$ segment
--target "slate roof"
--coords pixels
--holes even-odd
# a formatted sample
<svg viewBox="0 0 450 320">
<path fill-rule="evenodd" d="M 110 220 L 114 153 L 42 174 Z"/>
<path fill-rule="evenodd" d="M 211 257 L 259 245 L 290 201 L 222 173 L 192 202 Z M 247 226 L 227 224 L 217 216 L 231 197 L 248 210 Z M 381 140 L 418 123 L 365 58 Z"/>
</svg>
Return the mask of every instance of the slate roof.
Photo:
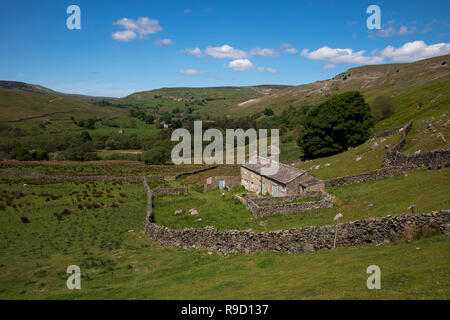
<svg viewBox="0 0 450 320">
<path fill-rule="evenodd" d="M 261 174 L 261 169 L 265 167 L 267 168 L 270 167 L 270 163 L 275 161 L 270 159 L 264 158 L 257 156 L 257 163 L 253 164 L 248 162 L 241 165 L 243 167 L 260 175 L 285 185 L 297 178 L 306 172 L 305 170 L 301 170 L 287 165 L 282 163 L 276 162 L 279 164 L 278 173 L 271 175 L 265 175 Z"/>
</svg>

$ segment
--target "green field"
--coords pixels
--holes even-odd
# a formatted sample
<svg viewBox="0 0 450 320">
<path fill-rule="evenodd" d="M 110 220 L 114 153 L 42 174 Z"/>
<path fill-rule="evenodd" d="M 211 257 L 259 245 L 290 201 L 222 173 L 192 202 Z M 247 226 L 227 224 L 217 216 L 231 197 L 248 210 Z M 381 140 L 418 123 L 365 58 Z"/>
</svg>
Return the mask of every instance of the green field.
<svg viewBox="0 0 450 320">
<path fill-rule="evenodd" d="M 359 248 L 342 248 L 295 255 L 274 253 L 216 255 L 203 250 L 186 250 L 161 247 L 145 238 L 142 232 L 145 215 L 146 200 L 142 184 L 86 183 L 65 183 L 33 184 L 29 181 L 16 177 L 0 187 L 10 195 L 19 190 L 27 193 L 14 200 L 17 209 L 9 206 L 0 211 L 0 225 L 9 227 L 0 229 L 0 299 L 448 299 L 450 292 L 449 274 L 450 242 L 448 236 L 436 236 L 407 244 L 389 244 Z M 82 273 L 81 290 L 70 291 L 66 287 L 66 268 L 70 265 L 79 265 Z M 366 289 L 367 267 L 373 264 L 380 266 L 382 274 L 380 291 Z M 81 202 L 103 202 L 109 205 L 95 209 L 77 209 L 77 196 L 81 196 Z M 416 202 L 420 211 L 429 209 L 424 203 Z M 363 194 L 351 189 L 349 198 Z M 398 181 L 390 181 L 393 186 L 402 184 L 402 178 Z M 65 208 L 71 210 L 72 214 L 62 214 Z M 31 223 L 20 222 L 25 215 Z M 420 170 L 416 174 L 426 175 L 427 171 Z M 94 187 L 97 195 L 101 190 L 102 196 L 94 197 Z M 109 206 L 117 201 L 120 207 Z M 376 209 L 381 203 L 373 202 Z M 28 187 L 23 187 L 24 182 L 30 183 Z M 199 218 L 205 215 L 200 209 Z M 55 214 L 61 213 L 61 221 Z M 88 194 L 84 200 L 83 190 Z M 344 217 L 351 218 L 344 211 Z"/>
<path fill-rule="evenodd" d="M 267 230 L 275 230 L 304 226 L 333 224 L 333 217 L 340 212 L 344 217 L 340 220 L 345 222 L 375 217 L 408 213 L 408 206 L 414 203 L 416 212 L 430 212 L 434 210 L 446 209 L 450 208 L 450 200 L 448 196 L 450 192 L 450 168 L 433 171 L 418 169 L 386 179 L 339 187 L 327 188 L 327 191 L 336 196 L 335 207 L 328 209 L 323 209 L 294 214 L 267 217 L 256 219 L 240 202 L 233 199 L 233 194 L 241 193 L 245 190 L 241 188 L 233 189 L 232 193 L 225 192 L 225 197 L 221 197 L 221 190 L 216 190 L 205 193 L 193 191 L 188 196 L 161 196 L 155 198 L 154 207 L 155 221 L 159 224 L 178 229 L 188 227 L 196 227 L 213 226 L 221 230 L 236 229 L 245 230 L 250 228 L 255 231 L 265 231 L 266 229 L 258 224 L 262 221 L 268 221 Z M 188 211 L 192 208 L 196 208 L 200 214 L 192 216 Z M 181 209 L 185 211 L 184 215 L 174 215 L 175 211 Z M 200 217 L 202 221 L 197 221 Z"/>
</svg>

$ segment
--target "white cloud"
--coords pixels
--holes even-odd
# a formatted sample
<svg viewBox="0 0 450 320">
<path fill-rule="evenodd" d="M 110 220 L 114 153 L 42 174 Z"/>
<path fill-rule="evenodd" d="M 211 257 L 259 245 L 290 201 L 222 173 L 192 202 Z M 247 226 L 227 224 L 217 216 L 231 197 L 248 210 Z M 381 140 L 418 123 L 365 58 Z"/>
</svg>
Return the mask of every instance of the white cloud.
<svg viewBox="0 0 450 320">
<path fill-rule="evenodd" d="M 127 42 L 135 39 L 136 38 L 136 34 L 134 31 L 126 30 L 124 31 L 117 31 L 112 34 L 112 37 L 114 40 Z"/>
<path fill-rule="evenodd" d="M 329 62 L 333 64 L 377 64 L 382 63 L 384 59 L 378 56 L 367 56 L 365 50 L 358 51 L 356 52 L 348 48 L 344 49 L 336 48 L 330 48 L 327 46 L 323 47 L 311 52 L 310 53 L 309 49 L 302 49 L 301 55 L 309 59 Z"/>
<path fill-rule="evenodd" d="M 369 38 L 375 39 L 375 36 L 382 37 L 389 37 L 407 35 L 415 33 L 416 29 L 415 25 L 410 27 L 403 25 L 399 27 L 396 26 L 396 22 L 393 20 L 387 22 L 388 27 L 374 32 L 373 31 L 369 32 Z"/>
<path fill-rule="evenodd" d="M 158 46 L 163 46 L 172 45 L 174 43 L 173 40 L 167 38 L 165 39 L 157 40 L 156 43 Z"/>
<path fill-rule="evenodd" d="M 164 29 L 159 25 L 159 21 L 146 17 L 141 17 L 136 20 L 127 18 L 123 18 L 112 24 L 122 27 L 126 31 L 117 31 L 112 34 L 113 39 L 120 41 L 129 41 L 135 39 L 138 33 L 141 39 L 145 37 L 145 35 L 152 34 L 162 31 Z"/>
<path fill-rule="evenodd" d="M 247 59 L 238 59 L 234 60 L 225 65 L 226 68 L 229 68 L 235 71 L 241 71 L 239 72 L 248 71 L 254 68 L 254 67 L 251 61 Z"/>
<path fill-rule="evenodd" d="M 284 50 L 284 52 L 292 54 L 294 54 L 298 53 L 298 50 L 295 48 L 288 48 Z"/>
<path fill-rule="evenodd" d="M 179 69 L 179 74 L 182 75 L 192 75 L 207 74 L 207 72 L 205 71 L 193 69 L 181 69 L 180 71 Z"/>
<path fill-rule="evenodd" d="M 232 60 L 249 58 L 257 55 L 267 57 L 273 57 L 278 56 L 281 54 L 272 48 L 254 48 L 247 52 L 243 50 L 237 49 L 227 44 L 223 44 L 225 45 L 215 47 L 209 46 L 204 50 L 204 55 L 206 55 L 218 59 L 234 59 Z M 203 56 L 202 52 L 199 48 L 191 49 L 189 48 L 178 52 L 181 53 L 190 54 L 192 55 Z M 294 50 L 296 49 L 290 48 Z"/>
<path fill-rule="evenodd" d="M 248 56 L 260 55 L 261 56 L 279 56 L 279 53 L 274 50 L 275 49 L 263 48 L 253 48 L 248 54 Z"/>
<path fill-rule="evenodd" d="M 398 32 L 399 35 L 403 35 L 412 34 L 415 32 L 416 28 L 417 27 L 413 26 L 410 28 L 409 28 L 406 26 L 401 26 Z"/>
<path fill-rule="evenodd" d="M 383 50 L 381 52 L 381 56 L 385 58 L 390 58 L 394 61 L 401 62 L 410 62 L 442 55 L 449 54 L 450 52 L 450 43 L 439 43 L 431 45 L 427 45 L 424 41 L 415 41 L 413 42 L 409 42 L 398 48 L 392 46 L 388 46 Z"/>
<path fill-rule="evenodd" d="M 257 71 L 264 72 L 264 71 L 270 73 L 274 74 L 277 73 L 277 70 L 273 68 L 268 67 L 268 68 L 261 67 L 257 67 L 256 69 Z"/>
<path fill-rule="evenodd" d="M 225 44 L 226 45 L 224 45 L 220 47 L 207 47 L 205 50 L 205 54 L 206 54 L 215 58 L 220 59 L 227 59 L 225 58 L 234 59 L 241 59 L 247 57 L 247 55 L 245 51 L 239 50 Z"/>
<path fill-rule="evenodd" d="M 298 50 L 290 44 L 286 43 L 284 44 L 282 44 L 281 47 L 285 53 L 294 54 L 298 53 Z"/>
<path fill-rule="evenodd" d="M 394 27 L 390 26 L 388 28 L 384 29 L 384 28 L 378 31 L 377 34 L 378 36 L 383 37 L 390 37 L 395 35 L 396 33 L 396 31 Z"/>
<path fill-rule="evenodd" d="M 189 48 L 187 48 L 178 52 L 178 53 L 182 54 L 186 54 L 198 56 L 198 57 L 202 56 L 203 52 L 202 54 L 202 50 L 197 47 L 193 49 Z"/>
</svg>

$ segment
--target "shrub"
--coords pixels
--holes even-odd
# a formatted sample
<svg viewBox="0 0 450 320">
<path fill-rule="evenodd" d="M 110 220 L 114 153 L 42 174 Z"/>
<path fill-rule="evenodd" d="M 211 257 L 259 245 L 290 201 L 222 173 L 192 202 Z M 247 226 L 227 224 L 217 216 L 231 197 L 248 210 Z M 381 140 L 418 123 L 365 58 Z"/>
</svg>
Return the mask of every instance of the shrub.
<svg viewBox="0 0 450 320">
<path fill-rule="evenodd" d="M 435 235 L 440 232 L 439 231 L 439 230 L 426 225 L 422 225 L 418 226 L 417 225 L 413 226 L 406 226 L 400 235 L 396 240 L 397 243 L 409 243 L 413 241 L 422 239 Z"/>
<path fill-rule="evenodd" d="M 72 213 L 73 212 L 69 209 L 64 209 L 62 213 L 64 215 L 71 215 Z"/>
<path fill-rule="evenodd" d="M 379 96 L 373 101 L 371 109 L 373 114 L 376 120 L 379 121 L 383 120 L 390 117 L 394 112 L 394 105 L 393 100 L 391 97 L 387 96 Z"/>
<path fill-rule="evenodd" d="M 146 164 L 163 164 L 167 163 L 170 159 L 170 153 L 171 153 L 169 148 L 161 146 L 157 146 L 157 147 L 143 153 L 142 158 Z"/>
<path fill-rule="evenodd" d="M 22 224 L 23 223 L 30 223 L 31 221 L 25 216 L 21 217 Z"/>
</svg>

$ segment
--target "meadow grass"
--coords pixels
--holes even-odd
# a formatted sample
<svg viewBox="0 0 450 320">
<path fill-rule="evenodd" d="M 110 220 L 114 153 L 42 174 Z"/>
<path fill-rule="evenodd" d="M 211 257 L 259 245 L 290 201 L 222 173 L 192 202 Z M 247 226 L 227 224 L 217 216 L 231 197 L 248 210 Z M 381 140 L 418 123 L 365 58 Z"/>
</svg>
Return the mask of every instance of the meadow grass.
<svg viewBox="0 0 450 320">
<path fill-rule="evenodd" d="M 143 236 L 146 199 L 142 184 L 109 182 L 81 183 L 68 182 L 41 184 L 19 177 L 8 179 L 2 174 L 0 189 L 11 194 L 21 190 L 26 194 L 13 202 L 23 206 L 15 208 L 8 206 L 0 212 L 0 299 L 426 299 L 448 299 L 450 295 L 449 271 L 450 243 L 448 236 L 437 236 L 405 244 L 390 244 L 360 248 L 342 248 L 295 255 L 291 254 L 269 253 L 216 255 L 204 250 L 186 250 L 162 247 Z M 369 200 L 375 204 L 367 215 L 374 216 L 378 212 L 388 213 L 386 209 L 395 205 L 390 202 L 400 200 L 400 208 L 412 198 L 419 200 L 415 202 L 419 211 L 426 211 L 449 205 L 443 198 L 449 193 L 430 186 L 448 183 L 448 169 L 437 171 L 416 170 L 406 177 L 400 176 L 384 180 L 385 184 L 379 185 L 375 182 L 335 189 L 338 199 L 348 193 L 341 206 L 348 206 L 344 219 L 353 219 L 351 212 L 359 213 L 357 202 L 361 202 L 361 209 L 366 210 L 365 203 Z M 189 197 L 157 197 L 155 203 L 156 213 L 167 200 L 183 199 L 199 209 L 198 217 L 207 218 L 206 207 L 215 209 L 217 217 L 232 221 L 240 216 L 232 210 L 227 213 L 221 210 L 234 206 L 238 211 L 245 207 L 235 204 L 228 193 L 224 199 L 220 197 L 220 190 L 204 194 L 192 194 L 195 199 L 189 202 Z M 381 290 L 367 290 L 366 285 L 366 268 L 372 264 L 379 265 L 382 273 Z M 65 271 L 69 265 L 80 265 L 82 276 L 82 290 L 68 290 L 66 286 L 68 275 Z M 77 204 L 87 202 L 106 202 L 109 206 L 96 209 L 78 209 Z M 310 218 L 310 222 L 327 223 L 332 214 L 326 213 L 322 219 Z M 71 210 L 72 214 L 63 214 L 60 221 L 55 214 L 63 213 L 65 209 Z M 29 217 L 30 223 L 21 222 L 21 216 Z M 274 228 L 276 216 L 270 220 L 269 227 Z M 118 201 L 121 206 L 114 208 L 109 205 Z M 418 196 L 419 191 L 425 194 L 421 200 Z M 417 188 L 410 187 L 421 180 Z M 402 199 L 408 192 L 410 199 Z M 23 186 L 24 181 L 30 183 L 28 187 Z M 220 208 L 217 199 L 224 203 Z M 101 197 L 93 196 L 101 191 Z M 157 213 L 156 218 L 161 219 L 162 215 Z M 386 190 L 388 184 L 392 190 Z M 303 214 L 293 215 L 299 218 Z"/>
</svg>

